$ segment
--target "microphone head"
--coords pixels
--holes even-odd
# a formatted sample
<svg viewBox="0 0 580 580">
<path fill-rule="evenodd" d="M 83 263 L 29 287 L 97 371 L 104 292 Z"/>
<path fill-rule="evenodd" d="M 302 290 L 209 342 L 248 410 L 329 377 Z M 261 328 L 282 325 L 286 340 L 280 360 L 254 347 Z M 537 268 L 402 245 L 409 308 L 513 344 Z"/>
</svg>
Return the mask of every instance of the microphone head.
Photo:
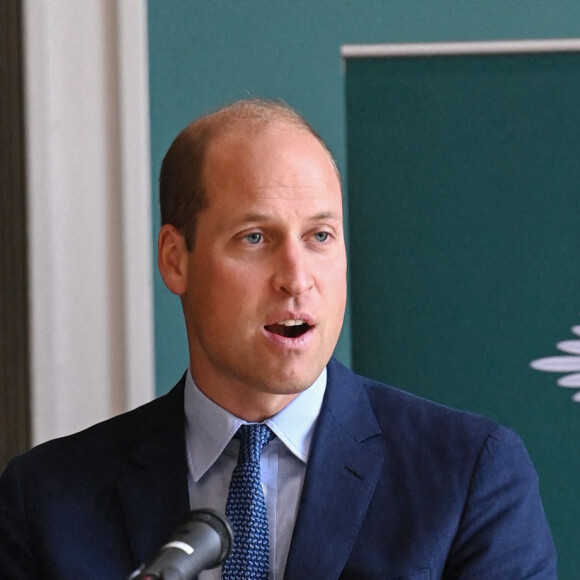
<svg viewBox="0 0 580 580">
<path fill-rule="evenodd" d="M 233 546 L 233 540 L 234 534 L 232 525 L 230 521 L 227 517 L 212 509 L 207 508 L 203 509 L 190 511 L 176 530 L 175 537 L 181 533 L 188 535 L 199 522 L 207 524 L 218 534 L 220 539 L 221 551 L 215 563 L 214 567 L 221 565 L 229 555 Z"/>
<path fill-rule="evenodd" d="M 202 509 L 189 512 L 172 534 L 170 541 L 164 545 L 153 559 L 131 574 L 128 580 L 194 580 L 201 571 L 217 567 L 223 563 L 230 553 L 233 545 L 233 528 L 228 518 L 211 509 Z"/>
</svg>

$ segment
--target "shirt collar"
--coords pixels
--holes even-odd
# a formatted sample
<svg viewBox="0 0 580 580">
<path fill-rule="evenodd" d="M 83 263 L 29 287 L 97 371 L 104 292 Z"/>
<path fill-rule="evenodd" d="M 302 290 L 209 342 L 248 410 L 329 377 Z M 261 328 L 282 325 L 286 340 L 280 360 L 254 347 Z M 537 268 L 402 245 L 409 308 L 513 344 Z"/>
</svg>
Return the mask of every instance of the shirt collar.
<svg viewBox="0 0 580 580">
<path fill-rule="evenodd" d="M 247 422 L 233 415 L 209 399 L 198 387 L 188 369 L 186 376 L 184 400 L 186 420 L 186 434 L 193 480 L 197 482 L 217 460 L 241 425 Z M 277 414 L 264 421 L 292 454 L 306 464 L 315 424 L 319 414 L 326 386 L 327 374 L 325 368 L 312 386 L 301 393 Z"/>
</svg>

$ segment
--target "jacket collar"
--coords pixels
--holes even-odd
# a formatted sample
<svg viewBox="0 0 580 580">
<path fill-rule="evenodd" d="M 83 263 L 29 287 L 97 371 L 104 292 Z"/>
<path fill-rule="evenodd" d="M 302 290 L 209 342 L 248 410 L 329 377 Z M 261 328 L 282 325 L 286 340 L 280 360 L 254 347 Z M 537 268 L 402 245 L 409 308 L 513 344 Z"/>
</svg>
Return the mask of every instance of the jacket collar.
<svg viewBox="0 0 580 580">
<path fill-rule="evenodd" d="M 184 390 L 184 377 L 167 395 L 134 412 L 136 420 L 131 425 L 135 435 L 127 454 L 134 465 L 133 470 L 119 481 L 120 500 L 124 512 L 133 554 L 136 566 L 151 558 L 169 537 L 179 522 L 189 510 L 186 461 L 183 394 Z"/>
<path fill-rule="evenodd" d="M 324 578 L 328 580 L 338 578 L 354 545 L 382 467 L 383 457 L 375 448 L 373 441 L 381 432 L 366 392 L 362 385 L 362 379 L 332 359 L 328 366 L 328 382 L 325 398 L 314 437 L 285 574 L 285 580 L 299 580 L 305 578 Z"/>
</svg>

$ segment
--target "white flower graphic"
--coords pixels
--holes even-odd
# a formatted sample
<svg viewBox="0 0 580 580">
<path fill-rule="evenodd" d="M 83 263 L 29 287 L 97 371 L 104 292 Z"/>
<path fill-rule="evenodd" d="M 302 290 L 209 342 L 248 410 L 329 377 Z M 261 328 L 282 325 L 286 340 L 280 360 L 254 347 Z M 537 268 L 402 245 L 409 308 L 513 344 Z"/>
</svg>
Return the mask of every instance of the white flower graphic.
<svg viewBox="0 0 580 580">
<path fill-rule="evenodd" d="M 570 373 L 557 380 L 557 384 L 562 387 L 580 389 L 580 339 L 574 339 L 560 342 L 556 345 L 559 350 L 567 354 L 566 355 L 543 358 L 535 360 L 530 363 L 531 367 L 537 370 L 551 372 Z M 580 336 L 580 325 L 572 326 L 571 330 L 576 336 Z M 580 391 L 573 395 L 572 400 L 580 403 Z"/>
</svg>

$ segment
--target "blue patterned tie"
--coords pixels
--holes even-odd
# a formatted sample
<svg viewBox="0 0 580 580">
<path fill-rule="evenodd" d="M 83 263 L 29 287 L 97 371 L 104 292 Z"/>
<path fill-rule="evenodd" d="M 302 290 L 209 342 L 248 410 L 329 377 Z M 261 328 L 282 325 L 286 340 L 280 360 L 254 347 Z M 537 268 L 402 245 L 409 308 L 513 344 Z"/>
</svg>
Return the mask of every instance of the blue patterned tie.
<svg viewBox="0 0 580 580">
<path fill-rule="evenodd" d="M 240 440 L 240 448 L 238 462 L 232 474 L 226 508 L 226 514 L 231 520 L 234 531 L 234 544 L 231 554 L 224 563 L 221 576 L 225 580 L 267 580 L 269 567 L 269 541 L 268 522 L 264 495 L 261 483 L 260 456 L 263 448 L 275 436 L 265 424 L 241 425 L 236 435 Z"/>
</svg>

